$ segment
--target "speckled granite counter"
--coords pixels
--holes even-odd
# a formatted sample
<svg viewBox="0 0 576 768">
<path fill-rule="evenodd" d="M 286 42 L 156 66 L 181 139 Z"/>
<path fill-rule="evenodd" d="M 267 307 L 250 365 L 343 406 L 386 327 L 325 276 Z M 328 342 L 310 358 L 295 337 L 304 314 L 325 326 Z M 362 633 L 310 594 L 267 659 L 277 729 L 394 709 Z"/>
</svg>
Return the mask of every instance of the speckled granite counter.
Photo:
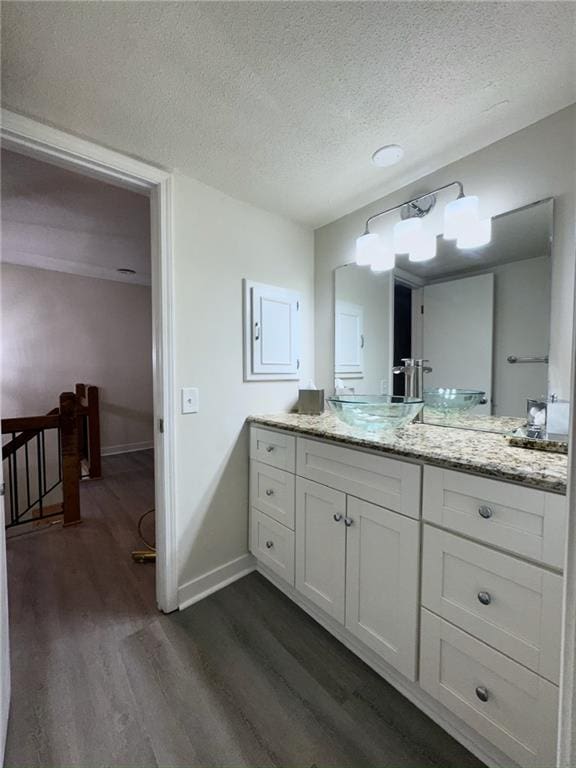
<svg viewBox="0 0 576 768">
<path fill-rule="evenodd" d="M 371 435 L 362 430 L 347 426 L 330 413 L 316 416 L 285 413 L 250 417 L 249 422 L 370 449 L 419 460 L 438 466 L 477 473 L 496 479 L 511 481 L 565 495 L 567 479 L 567 456 L 543 452 L 509 446 L 503 435 L 422 424 L 413 424 L 395 432 Z"/>
</svg>

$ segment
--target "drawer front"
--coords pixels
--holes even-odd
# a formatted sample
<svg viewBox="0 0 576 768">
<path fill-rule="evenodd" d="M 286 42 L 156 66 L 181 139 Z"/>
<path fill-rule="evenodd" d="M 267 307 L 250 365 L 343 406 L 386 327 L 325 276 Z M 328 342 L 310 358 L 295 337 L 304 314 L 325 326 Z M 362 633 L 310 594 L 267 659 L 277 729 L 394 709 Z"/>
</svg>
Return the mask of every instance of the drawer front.
<svg viewBox="0 0 576 768">
<path fill-rule="evenodd" d="M 479 540 L 558 568 L 563 567 L 566 514 L 566 502 L 565 497 L 529 488 L 514 485 L 449 470 L 426 466 L 424 470 L 423 512 L 424 518 L 445 527 Z"/>
<path fill-rule="evenodd" d="M 424 525 L 422 602 L 425 607 L 555 683 L 559 681 L 562 586 L 562 577 L 546 570 L 455 535 Z"/>
<path fill-rule="evenodd" d="M 541 768 L 555 765 L 558 695 L 558 687 L 422 608 L 421 634 L 421 668 L 420 685 L 433 697 L 520 765 L 529 768 Z"/>
<path fill-rule="evenodd" d="M 294 511 L 295 475 L 260 462 L 250 461 L 250 506 L 258 509 L 279 522 L 294 530 Z"/>
<path fill-rule="evenodd" d="M 294 532 L 269 517 L 253 507 L 251 513 L 251 550 L 255 557 L 291 585 L 294 586 L 294 571 L 295 543 Z"/>
<path fill-rule="evenodd" d="M 268 465 L 291 472 L 295 472 L 295 437 L 288 434 L 260 428 L 252 426 L 250 430 L 250 458 Z"/>
<path fill-rule="evenodd" d="M 414 518 L 420 518 L 420 494 L 421 470 L 420 466 L 330 444 L 299 438 L 297 438 L 297 474 L 301 476 Z"/>
</svg>

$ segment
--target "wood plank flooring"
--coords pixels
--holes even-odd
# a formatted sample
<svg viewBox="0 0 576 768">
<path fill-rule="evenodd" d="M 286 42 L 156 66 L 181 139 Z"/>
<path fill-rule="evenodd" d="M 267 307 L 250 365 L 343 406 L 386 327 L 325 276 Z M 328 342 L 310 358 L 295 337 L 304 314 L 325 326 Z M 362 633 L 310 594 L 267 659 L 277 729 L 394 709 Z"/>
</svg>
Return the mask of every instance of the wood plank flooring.
<svg viewBox="0 0 576 768">
<path fill-rule="evenodd" d="M 154 566 L 133 564 L 129 552 L 140 544 L 136 532 L 137 517 L 153 504 L 152 454 L 148 452 L 105 458 L 105 479 L 82 484 L 83 524 L 73 529 L 52 528 L 13 539 L 8 543 L 13 683 L 13 696 L 5 768 L 47 768 L 109 766 L 222 768 L 254 766 L 372 768 L 479 768 L 483 765 L 433 723 L 258 574 L 252 574 L 185 611 L 164 616 L 154 608 Z"/>
</svg>

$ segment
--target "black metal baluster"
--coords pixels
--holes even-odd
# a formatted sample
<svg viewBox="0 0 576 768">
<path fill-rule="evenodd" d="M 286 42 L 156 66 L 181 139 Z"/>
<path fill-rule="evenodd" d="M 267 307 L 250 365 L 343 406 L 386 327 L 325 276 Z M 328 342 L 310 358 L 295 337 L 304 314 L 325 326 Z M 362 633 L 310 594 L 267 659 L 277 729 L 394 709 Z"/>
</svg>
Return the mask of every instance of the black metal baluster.
<svg viewBox="0 0 576 768">
<path fill-rule="evenodd" d="M 57 427 L 56 431 L 57 433 L 57 440 L 58 462 L 58 479 L 60 483 L 62 480 L 62 463 L 61 440 L 61 436 L 60 427 Z"/>
<path fill-rule="evenodd" d="M 16 519 L 19 520 L 19 507 L 20 509 L 19 500 L 18 486 L 17 465 L 17 457 L 18 451 L 13 452 L 13 473 L 14 493 L 16 513 Z M 12 439 L 15 439 L 15 435 L 16 434 L 12 433 Z"/>
<path fill-rule="evenodd" d="M 27 503 L 27 508 L 30 508 L 30 478 L 29 459 L 28 444 L 28 440 L 25 444 L 25 455 L 26 477 L 26 481 Z"/>
<path fill-rule="evenodd" d="M 42 518 L 43 516 L 43 497 L 42 490 L 43 486 L 42 467 L 42 456 L 41 443 L 40 434 L 37 435 L 37 449 L 38 471 L 38 477 L 39 499 L 38 498 L 39 506 L 39 517 Z"/>
<path fill-rule="evenodd" d="M 47 483 L 46 460 L 45 437 L 45 432 L 43 429 L 40 434 L 41 434 L 42 446 L 43 476 L 43 485 L 42 496 L 46 495 L 47 489 Z"/>
<path fill-rule="evenodd" d="M 16 519 L 15 516 L 14 498 L 12 476 L 12 466 L 13 454 L 8 457 L 8 470 L 9 488 L 10 508 L 10 512 L 11 524 L 14 524 Z"/>
</svg>

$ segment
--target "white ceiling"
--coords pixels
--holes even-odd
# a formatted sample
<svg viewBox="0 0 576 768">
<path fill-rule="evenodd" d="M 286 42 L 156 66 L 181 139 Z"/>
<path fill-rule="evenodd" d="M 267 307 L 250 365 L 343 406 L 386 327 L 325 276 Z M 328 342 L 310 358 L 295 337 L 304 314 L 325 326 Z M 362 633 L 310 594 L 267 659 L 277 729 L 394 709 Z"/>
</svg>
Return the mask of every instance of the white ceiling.
<svg viewBox="0 0 576 768">
<path fill-rule="evenodd" d="M 2 212 L 1 248 L 3 262 L 105 279 L 148 285 L 151 281 L 149 199 L 143 195 L 93 179 L 35 159 L 3 150 L 1 154 L 2 166 L 1 192 Z M 123 275 L 117 272 L 118 268 L 135 269 L 136 275 Z"/>
<path fill-rule="evenodd" d="M 510 2 L 91 2 L 11 2 L 2 4 L 2 81 L 4 106 L 170 169 L 176 168 L 227 193 L 316 227 L 523 127 L 576 101 L 575 2 Z M 401 143 L 406 158 L 395 168 L 377 169 L 370 164 L 370 155 L 380 144 Z"/>
</svg>

